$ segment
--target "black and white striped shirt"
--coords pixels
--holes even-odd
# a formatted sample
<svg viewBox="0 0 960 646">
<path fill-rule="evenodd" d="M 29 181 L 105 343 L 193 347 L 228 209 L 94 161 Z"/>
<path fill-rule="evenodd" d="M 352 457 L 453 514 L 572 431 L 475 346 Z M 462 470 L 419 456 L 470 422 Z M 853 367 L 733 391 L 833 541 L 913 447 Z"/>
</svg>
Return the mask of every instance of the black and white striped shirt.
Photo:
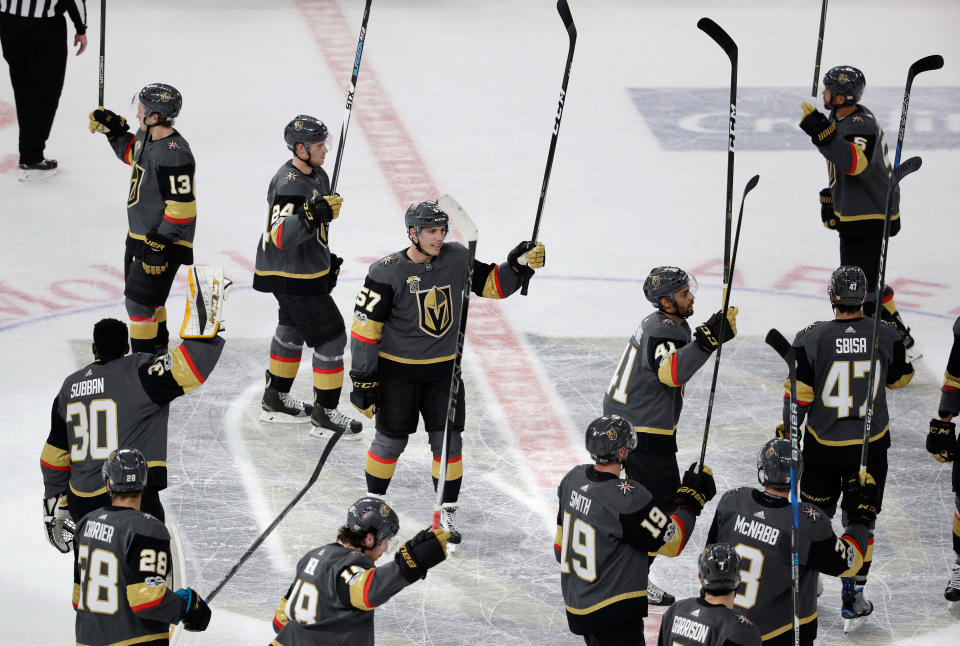
<svg viewBox="0 0 960 646">
<path fill-rule="evenodd" d="M 76 28 L 77 34 L 84 34 L 86 30 L 87 13 L 85 4 L 86 0 L 0 0 L 0 13 L 8 14 L 25 18 L 54 18 L 68 13 Z"/>
</svg>

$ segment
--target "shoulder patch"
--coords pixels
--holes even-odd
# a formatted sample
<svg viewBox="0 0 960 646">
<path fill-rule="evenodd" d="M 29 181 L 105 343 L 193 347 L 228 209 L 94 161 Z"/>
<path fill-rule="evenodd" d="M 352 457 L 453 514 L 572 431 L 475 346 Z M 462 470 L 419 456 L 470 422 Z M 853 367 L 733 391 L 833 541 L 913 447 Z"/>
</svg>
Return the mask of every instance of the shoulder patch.
<svg viewBox="0 0 960 646">
<path fill-rule="evenodd" d="M 813 506 L 807 503 L 801 503 L 800 507 L 800 511 L 806 515 L 811 519 L 811 522 L 815 523 L 824 517 L 824 514 L 820 510 Z"/>
<path fill-rule="evenodd" d="M 753 622 L 744 615 L 739 613 L 734 613 L 734 614 L 738 621 L 742 624 L 753 626 Z"/>
<path fill-rule="evenodd" d="M 625 496 L 630 493 L 634 492 L 636 488 L 629 480 L 620 480 L 617 484 L 617 488 L 619 492 Z"/>
<path fill-rule="evenodd" d="M 399 260 L 399 256 L 397 253 L 393 253 L 386 256 L 382 258 L 377 262 L 382 263 L 383 267 L 388 265 Z"/>
</svg>

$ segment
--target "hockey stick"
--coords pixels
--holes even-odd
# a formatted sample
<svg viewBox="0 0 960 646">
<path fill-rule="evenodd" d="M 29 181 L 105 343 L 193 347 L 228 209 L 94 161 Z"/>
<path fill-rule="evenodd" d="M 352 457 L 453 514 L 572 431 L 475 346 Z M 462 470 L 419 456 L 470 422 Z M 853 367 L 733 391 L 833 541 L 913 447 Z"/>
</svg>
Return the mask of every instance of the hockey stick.
<svg viewBox="0 0 960 646">
<path fill-rule="evenodd" d="M 206 597 L 205 601 L 209 603 L 252 555 L 262 543 L 313 485 L 316 481 L 330 453 L 343 433 L 342 429 L 337 431 L 331 436 L 323 450 L 315 468 L 307 483 L 271 523 L 254 541 L 237 562 L 228 572 L 220 582 Z"/>
<path fill-rule="evenodd" d="M 898 134 L 894 165 L 895 168 L 899 167 L 905 131 L 906 122 L 912 84 L 915 77 L 922 72 L 936 70 L 942 68 L 944 64 L 942 56 L 938 55 L 931 55 L 920 59 L 911 64 L 908 70 L 908 74 L 905 89 Z"/>
<path fill-rule="evenodd" d="M 759 175 L 754 175 L 745 186 L 741 202 L 738 218 L 729 272 L 723 288 L 723 300 L 721 324 L 721 328 L 727 324 L 727 314 L 729 306 L 730 293 L 732 286 L 732 280 L 736 259 L 745 199 L 747 195 L 759 182 Z M 722 348 L 724 344 L 720 344 L 717 348 L 705 422 L 705 426 L 699 463 L 701 471 L 704 462 L 718 376 Z"/>
<path fill-rule="evenodd" d="M 789 419 L 791 451 L 790 474 L 792 514 L 791 539 L 791 571 L 793 618 L 793 644 L 799 646 L 800 623 L 799 618 L 799 554 L 798 550 L 799 526 L 799 495 L 797 479 L 799 456 L 799 425 L 796 380 L 796 358 L 794 348 L 778 330 L 770 329 L 764 340 L 787 362 L 790 387 Z"/>
<path fill-rule="evenodd" d="M 860 469 L 860 473 L 866 473 L 867 469 L 868 449 L 874 406 L 877 372 L 876 359 L 879 343 L 879 329 L 881 302 L 880 300 L 885 281 L 885 268 L 891 218 L 890 205 L 892 195 L 903 178 L 919 169 L 923 161 L 917 155 L 906 160 L 900 165 L 889 172 L 889 182 L 886 197 L 884 224 L 881 245 L 881 250 L 878 268 L 878 278 L 875 289 L 875 306 L 871 348 L 869 364 L 869 374 Z"/>
<path fill-rule="evenodd" d="M 341 131 L 331 184 L 331 192 L 335 194 L 339 175 L 352 108 L 365 38 L 372 0 L 366 0 L 351 79 L 351 85 L 347 96 L 344 120 L 341 127 Z"/>
<path fill-rule="evenodd" d="M 531 238 L 533 242 L 537 241 L 539 229 L 555 153 L 572 63 L 577 35 L 577 31 L 568 5 L 567 0 L 557 0 L 557 9 L 568 35 L 569 43 L 556 116 L 548 154 L 535 221 Z M 521 294 L 527 296 L 529 283 L 529 275 L 525 274 L 522 279 Z"/>
<path fill-rule="evenodd" d="M 99 47 L 99 70 L 98 107 L 104 107 L 104 82 L 105 60 L 105 26 L 106 0 L 101 0 L 100 5 L 100 24 Z"/>
<path fill-rule="evenodd" d="M 455 199 L 448 195 L 443 195 L 437 200 L 438 207 L 448 215 L 468 242 L 468 262 L 466 268 L 466 279 L 463 292 L 460 321 L 458 329 L 457 344 L 450 386 L 437 486 L 437 494 L 431 529 L 440 528 L 440 519 L 446 480 L 448 449 L 458 401 L 461 396 L 460 389 L 462 383 L 461 364 L 463 352 L 475 253 L 477 243 L 478 231 L 471 218 Z"/>
<path fill-rule="evenodd" d="M 815 99 L 817 94 L 822 51 L 825 28 L 825 24 L 828 0 L 823 0 L 822 4 L 817 48 L 812 88 L 812 95 Z"/>
<path fill-rule="evenodd" d="M 737 85 L 738 51 L 737 46 L 730 36 L 716 23 L 711 19 L 704 17 L 698 21 L 697 26 L 715 41 L 729 57 L 731 63 L 730 104 L 728 131 L 728 148 L 727 163 L 725 225 L 724 250 L 724 282 L 729 285 L 730 279 L 730 256 L 732 213 L 733 178 L 734 166 L 736 105 Z"/>
</svg>

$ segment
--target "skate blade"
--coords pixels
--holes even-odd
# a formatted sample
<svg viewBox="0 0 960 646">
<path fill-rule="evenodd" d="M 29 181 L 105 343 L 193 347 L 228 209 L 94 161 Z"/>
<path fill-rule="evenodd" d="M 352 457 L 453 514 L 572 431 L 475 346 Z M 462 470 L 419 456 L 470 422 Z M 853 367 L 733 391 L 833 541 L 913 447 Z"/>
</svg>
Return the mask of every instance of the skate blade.
<svg viewBox="0 0 960 646">
<path fill-rule="evenodd" d="M 907 355 L 908 359 L 911 363 L 919 360 L 923 358 L 923 353 L 919 351 L 915 351 L 907 350 Z"/>
<path fill-rule="evenodd" d="M 299 423 L 310 422 L 312 418 L 308 415 L 300 416 L 294 416 L 282 413 L 271 411 L 262 411 L 260 417 L 261 421 L 273 423 Z"/>
<path fill-rule="evenodd" d="M 843 632 L 846 634 L 852 633 L 864 623 L 869 615 L 862 616 L 850 619 L 844 618 L 843 621 Z"/>
<path fill-rule="evenodd" d="M 310 436 L 322 439 L 328 439 L 333 436 L 334 431 L 321 427 L 313 426 L 310 432 Z M 350 433 L 344 432 L 341 437 L 342 440 L 355 441 L 361 439 L 361 433 Z"/>
<path fill-rule="evenodd" d="M 22 182 L 40 181 L 51 178 L 57 174 L 57 169 L 53 169 L 49 170 L 20 170 L 18 179 Z"/>
</svg>

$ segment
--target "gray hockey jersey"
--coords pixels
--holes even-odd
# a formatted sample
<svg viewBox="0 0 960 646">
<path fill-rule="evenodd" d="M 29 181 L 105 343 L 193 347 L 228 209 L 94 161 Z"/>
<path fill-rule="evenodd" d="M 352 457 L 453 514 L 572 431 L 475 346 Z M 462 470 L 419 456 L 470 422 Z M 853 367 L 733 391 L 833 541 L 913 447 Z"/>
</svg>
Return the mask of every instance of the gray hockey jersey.
<svg viewBox="0 0 960 646">
<path fill-rule="evenodd" d="M 617 414 L 633 424 L 638 438 L 637 451 L 677 452 L 676 431 L 683 403 L 684 385 L 711 355 L 692 342 L 691 329 L 687 322 L 676 323 L 661 312 L 657 311 L 645 317 L 627 344 L 603 399 L 603 415 Z"/>
<path fill-rule="evenodd" d="M 378 568 L 364 553 L 335 542 L 312 550 L 299 561 L 296 571 L 296 578 L 277 608 L 273 621 L 274 630 L 278 632 L 272 646 L 374 646 L 374 610 L 411 583 L 400 573 L 399 565 L 394 560 Z"/>
<path fill-rule="evenodd" d="M 871 111 L 861 105 L 857 105 L 855 111 L 841 120 L 837 120 L 835 112 L 829 117 L 836 125 L 837 135 L 827 146 L 819 146 L 818 150 L 827 160 L 829 181 L 839 233 L 848 237 L 880 237 L 883 233 L 884 209 L 888 184 L 888 173 L 892 167 L 888 160 L 887 146 L 883 132 Z M 893 191 L 890 207 L 892 215 L 890 235 L 896 235 L 900 228 L 899 191 Z"/>
<path fill-rule="evenodd" d="M 948 414 L 955 416 L 960 415 L 960 317 L 958 317 L 953 326 L 954 339 L 944 376 L 939 407 L 939 415 L 942 417 Z"/>
<path fill-rule="evenodd" d="M 170 554 L 170 538 L 164 523 L 149 514 L 125 507 L 108 506 L 89 513 L 80 520 L 76 529 L 74 543 L 74 581 L 73 604 L 76 611 L 76 643 L 88 646 L 115 646 L 123 644 L 168 644 L 170 625 L 180 621 L 185 610 L 184 600 L 166 586 L 166 577 L 172 565 Z"/>
<path fill-rule="evenodd" d="M 312 174 L 304 175 L 289 159 L 274 175 L 268 187 L 266 225 L 257 248 L 253 286 L 257 291 L 266 292 L 300 294 L 327 294 L 330 290 L 328 280 L 331 262 L 328 236 L 330 223 L 323 222 L 308 230 L 299 216 L 303 211 L 303 205 L 316 192 L 322 195 L 330 195 L 330 182 L 323 168 L 314 168 Z"/>
<path fill-rule="evenodd" d="M 450 376 L 455 355 L 469 252 L 462 244 L 449 242 L 442 246 L 439 255 L 428 263 L 413 263 L 403 250 L 386 256 L 371 264 L 365 282 L 356 299 L 351 334 L 352 371 L 398 377 L 410 381 L 430 381 Z M 520 277 L 507 263 L 487 264 L 474 260 L 471 291 L 480 297 L 505 298 L 520 289 Z"/>
<path fill-rule="evenodd" d="M 785 646 L 793 643 L 790 638 L 792 631 L 791 529 L 793 524 L 791 500 L 746 487 L 730 490 L 721 498 L 708 534 L 707 543 L 729 543 L 741 558 L 741 582 L 733 603 L 760 629 L 765 646 Z M 840 539 L 834 534 L 829 517 L 815 505 L 800 501 L 798 541 L 801 641 L 814 640 L 817 628 L 816 571 L 835 576 L 853 576 L 861 567 L 869 535 L 866 525 L 850 524 Z"/>
<path fill-rule="evenodd" d="M 827 447 L 849 451 L 854 460 L 860 459 L 866 410 L 873 325 L 873 318 L 854 319 L 817 322 L 796 334 L 793 345 L 796 349 L 797 371 L 798 425 L 806 419 L 803 441 L 806 449 L 811 441 Z M 879 343 L 875 366 L 878 371 L 875 383 L 874 406 L 870 438 L 871 446 L 882 448 L 890 446 L 889 419 L 884 389 L 878 386 L 882 383 L 892 390 L 907 385 L 914 375 L 914 369 L 908 361 L 900 335 L 892 325 L 882 321 L 879 327 Z M 784 385 L 783 420 L 789 426 L 789 406 L 790 384 L 788 379 Z"/>
<path fill-rule="evenodd" d="M 210 375 L 222 352 L 224 341 L 218 336 L 210 339 L 187 339 L 178 347 L 161 356 L 137 353 L 105 362 L 95 361 L 67 377 L 53 403 L 51 415 L 51 428 L 40 459 L 46 497 L 62 494 L 67 488 L 80 497 L 93 497 L 106 493 L 101 473 L 103 461 L 117 448 L 136 448 L 141 450 L 148 463 L 148 487 L 166 488 L 167 425 L 170 401 L 198 387 Z"/>
<path fill-rule="evenodd" d="M 127 206 L 128 220 L 127 252 L 139 258 L 143 256 L 143 242 L 147 233 L 154 231 L 174 241 L 165 252 L 169 259 L 181 264 L 193 264 L 193 244 L 196 223 L 195 162 L 188 143 L 176 130 L 169 136 L 158 140 L 146 139 L 147 131 L 138 129 L 135 134 L 128 133 L 108 140 L 118 159 L 131 166 L 132 170 Z"/>
<path fill-rule="evenodd" d="M 684 599 L 675 603 L 668 608 L 661 619 L 661 628 L 658 640 L 658 646 L 761 646 L 762 641 L 759 629 L 745 616 L 724 606 L 709 603 L 701 597 Z"/>
<path fill-rule="evenodd" d="M 682 550 L 696 522 L 696 516 L 683 505 L 673 510 L 656 507 L 649 491 L 641 485 L 595 469 L 593 465 L 580 465 L 571 470 L 563 479 L 558 488 L 559 507 L 554 551 L 555 557 L 560 564 L 561 586 L 569 628 L 575 634 L 592 634 L 619 622 L 647 615 L 647 581 L 650 553 L 677 556 Z"/>
</svg>

